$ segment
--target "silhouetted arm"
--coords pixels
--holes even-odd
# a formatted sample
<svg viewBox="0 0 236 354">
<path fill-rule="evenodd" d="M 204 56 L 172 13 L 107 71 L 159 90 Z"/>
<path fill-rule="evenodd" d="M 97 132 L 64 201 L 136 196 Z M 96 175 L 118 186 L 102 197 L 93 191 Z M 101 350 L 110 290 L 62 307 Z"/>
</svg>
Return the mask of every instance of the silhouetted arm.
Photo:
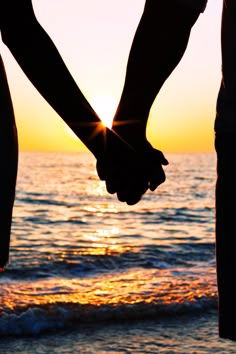
<svg viewBox="0 0 236 354">
<path fill-rule="evenodd" d="M 99 119 L 77 86 L 65 65 L 52 41 L 39 24 L 35 17 L 32 6 L 31 0 L 0 0 L 0 29 L 3 40 L 29 79 L 47 101 L 71 128 L 96 157 L 101 156 L 104 152 L 105 145 L 104 140 L 105 129 L 103 128 Z M 12 104 L 6 76 L 2 60 L 0 60 L 0 177 L 0 270 L 2 270 L 8 261 L 13 204 L 14 204 L 17 169 L 18 151 L 17 134 Z M 111 136 L 110 132 L 106 133 Z"/>
<path fill-rule="evenodd" d="M 106 180 L 107 190 L 111 193 L 117 192 L 119 200 L 128 202 L 134 204 L 141 199 L 142 191 L 148 186 L 152 191 L 165 181 L 165 175 L 162 166 L 168 163 L 161 152 L 153 148 L 146 139 L 146 127 L 150 109 L 157 94 L 165 81 L 177 65 L 182 57 L 186 49 L 191 29 L 198 17 L 199 12 L 187 6 L 183 6 L 176 1 L 147 0 L 145 6 L 144 11 L 139 24 L 130 50 L 127 67 L 125 82 L 119 105 L 113 121 L 113 130 L 116 132 L 137 151 L 140 158 L 139 163 L 133 164 L 129 157 L 123 162 L 118 160 L 118 162 L 111 178 L 107 175 Z M 107 168 L 98 163 L 97 166 L 98 173 L 102 174 L 105 171 L 111 169 L 109 163 Z M 114 161 L 117 154 L 111 147 L 110 152 L 113 158 L 109 159 Z M 113 176 L 118 175 L 117 179 Z"/>
<path fill-rule="evenodd" d="M 176 1 L 147 0 L 145 6 L 144 11 L 139 24 L 133 41 L 128 60 L 125 82 L 120 102 L 113 123 L 113 129 L 120 134 L 123 138 L 134 146 L 142 145 L 146 138 L 146 126 L 150 109 L 156 96 L 164 83 L 181 59 L 186 49 L 191 29 L 199 15 L 199 12 L 187 6 L 182 6 Z"/>
<path fill-rule="evenodd" d="M 1 0 L 0 8 L 1 18 L 1 32 L 3 41 L 8 47 L 18 63 L 29 79 L 32 83 L 47 101 L 89 149 L 96 157 L 101 155 L 103 151 L 103 138 L 104 130 L 98 117 L 83 95 L 69 72 L 53 42 L 38 22 L 34 13 L 31 0 Z"/>
</svg>

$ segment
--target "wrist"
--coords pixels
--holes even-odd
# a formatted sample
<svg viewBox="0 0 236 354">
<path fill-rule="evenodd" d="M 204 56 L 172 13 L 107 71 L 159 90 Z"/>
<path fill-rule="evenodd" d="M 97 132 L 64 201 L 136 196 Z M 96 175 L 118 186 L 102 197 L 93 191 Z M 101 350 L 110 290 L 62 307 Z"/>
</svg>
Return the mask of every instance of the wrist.
<svg viewBox="0 0 236 354">
<path fill-rule="evenodd" d="M 138 149 L 138 146 L 142 146 L 147 142 L 146 135 L 146 122 L 136 120 L 124 121 L 120 121 L 114 120 L 112 127 L 112 130 L 117 134 L 125 141 L 133 147 Z"/>
</svg>

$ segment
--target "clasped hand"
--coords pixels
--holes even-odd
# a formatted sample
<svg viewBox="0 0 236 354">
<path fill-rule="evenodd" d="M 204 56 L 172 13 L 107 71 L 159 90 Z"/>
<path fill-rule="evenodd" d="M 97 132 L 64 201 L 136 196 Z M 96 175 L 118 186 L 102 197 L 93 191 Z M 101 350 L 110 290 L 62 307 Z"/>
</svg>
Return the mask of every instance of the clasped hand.
<svg viewBox="0 0 236 354">
<path fill-rule="evenodd" d="M 152 147 L 152 146 L 147 140 L 138 149 L 131 146 L 123 140 L 115 133 L 110 132 L 112 133 L 107 135 L 106 148 L 103 155 L 97 159 L 97 172 L 100 179 L 105 181 L 108 193 L 113 194 L 117 193 L 118 201 L 125 202 L 129 205 L 133 205 L 137 203 L 141 200 L 143 194 L 149 189 L 153 191 L 161 184 L 165 181 L 166 177 L 162 165 L 168 165 L 168 162 L 165 158 L 162 152 Z M 113 134 L 116 134 L 115 139 Z"/>
</svg>

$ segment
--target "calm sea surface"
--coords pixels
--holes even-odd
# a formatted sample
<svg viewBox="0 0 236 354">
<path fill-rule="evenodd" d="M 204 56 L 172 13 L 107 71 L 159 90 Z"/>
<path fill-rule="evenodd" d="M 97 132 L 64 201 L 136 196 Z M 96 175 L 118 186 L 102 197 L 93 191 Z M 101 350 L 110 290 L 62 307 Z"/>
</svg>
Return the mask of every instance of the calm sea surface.
<svg viewBox="0 0 236 354">
<path fill-rule="evenodd" d="M 0 353 L 211 353 L 236 353 L 236 343 L 217 339 L 217 294 L 215 268 L 214 231 L 214 208 L 215 154 L 171 154 L 167 156 L 170 163 L 166 169 L 167 181 L 155 192 L 147 193 L 139 204 L 131 206 L 118 202 L 115 197 L 107 194 L 103 183 L 96 177 L 95 160 L 88 154 L 21 153 L 11 242 L 10 263 L 5 272 L 0 274 Z"/>
</svg>

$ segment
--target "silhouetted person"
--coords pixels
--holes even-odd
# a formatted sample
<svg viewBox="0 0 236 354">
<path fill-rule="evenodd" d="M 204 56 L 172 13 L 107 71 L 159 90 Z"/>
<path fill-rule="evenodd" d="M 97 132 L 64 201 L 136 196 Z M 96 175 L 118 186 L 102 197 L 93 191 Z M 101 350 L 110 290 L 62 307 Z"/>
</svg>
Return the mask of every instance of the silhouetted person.
<svg viewBox="0 0 236 354">
<path fill-rule="evenodd" d="M 160 178 L 156 174 L 151 163 L 148 174 L 146 167 L 149 164 L 145 162 L 145 169 L 142 161 L 142 157 L 138 158 L 136 152 L 112 132 L 104 128 L 99 118 L 87 101 L 73 79 L 53 43 L 38 22 L 34 14 L 31 0 L 0 0 L 0 28 L 3 41 L 7 46 L 24 72 L 32 83 L 47 101 L 62 118 L 93 154 L 98 161 L 98 171 L 100 164 L 109 177 L 109 181 L 115 181 L 117 194 L 121 193 L 124 201 L 131 204 L 136 203 L 150 186 L 150 173 L 153 187 L 159 184 Z M 10 93 L 2 60 L 0 60 L 0 183 L 0 269 L 4 267 L 8 260 L 12 212 L 15 194 L 18 154 L 17 133 Z M 149 147 L 154 160 L 159 165 L 163 155 L 158 151 Z M 136 187 L 130 191 L 126 189 L 128 181 L 136 179 L 138 183 Z M 129 159 L 129 175 L 120 171 L 125 171 L 127 166 L 125 159 Z M 111 153 L 107 151 L 107 141 L 109 145 Z M 162 183 L 165 177 L 162 169 Z"/>
<path fill-rule="evenodd" d="M 101 140 L 98 133 L 96 138 L 89 140 L 89 138 L 94 132 L 96 128 L 99 129 L 101 124 L 99 119 L 88 103 L 72 78 L 53 43 L 37 21 L 33 11 L 31 0 L 1 0 L 0 7 L 0 29 L 3 42 L 7 45 L 13 55 L 29 79 L 49 103 L 80 138 L 92 152 L 95 156 L 99 153 Z M 3 64 L 1 59 L 0 76 L 1 83 L 0 102 L 0 168 L 1 168 L 0 179 L 0 267 L 4 266 L 8 259 L 8 255 L 11 221 L 11 213 L 14 200 L 17 165 L 17 135 L 11 99 Z M 85 121 L 88 125 L 83 125 Z"/>
<path fill-rule="evenodd" d="M 216 187 L 216 245 L 218 286 L 219 294 L 219 328 L 221 337 L 236 340 L 236 289 L 234 285 L 236 269 L 235 242 L 235 209 L 236 187 L 235 183 L 236 179 L 236 78 L 236 4 L 235 0 L 223 0 L 222 28 L 222 71 L 223 75 L 217 103 L 217 114 L 215 122 L 215 129 L 216 135 L 215 144 L 217 155 L 217 173 L 218 175 Z"/>
<path fill-rule="evenodd" d="M 174 0 L 170 1 L 152 0 L 147 0 L 143 13 L 132 44 L 128 62 L 125 84 L 119 105 L 113 123 L 113 128 L 121 137 L 138 150 L 142 150 L 148 144 L 146 138 L 146 126 L 150 109 L 157 94 L 165 81 L 180 61 L 186 49 L 191 30 L 200 13 L 204 11 L 207 0 Z M 216 249 L 219 302 L 219 333 L 221 337 L 236 340 L 236 289 L 235 285 L 236 267 L 235 226 L 236 176 L 236 32 L 236 0 L 223 0 L 222 29 L 222 81 L 217 104 L 217 114 L 215 124 L 217 160 L 217 171 L 218 175 L 216 187 Z"/>
<path fill-rule="evenodd" d="M 15 189 L 17 170 L 18 152 L 17 134 L 13 109 L 9 89 L 2 60 L 0 56 L 0 268 L 4 267 L 8 259 L 10 235 L 13 203 L 14 203 Z"/>
</svg>

